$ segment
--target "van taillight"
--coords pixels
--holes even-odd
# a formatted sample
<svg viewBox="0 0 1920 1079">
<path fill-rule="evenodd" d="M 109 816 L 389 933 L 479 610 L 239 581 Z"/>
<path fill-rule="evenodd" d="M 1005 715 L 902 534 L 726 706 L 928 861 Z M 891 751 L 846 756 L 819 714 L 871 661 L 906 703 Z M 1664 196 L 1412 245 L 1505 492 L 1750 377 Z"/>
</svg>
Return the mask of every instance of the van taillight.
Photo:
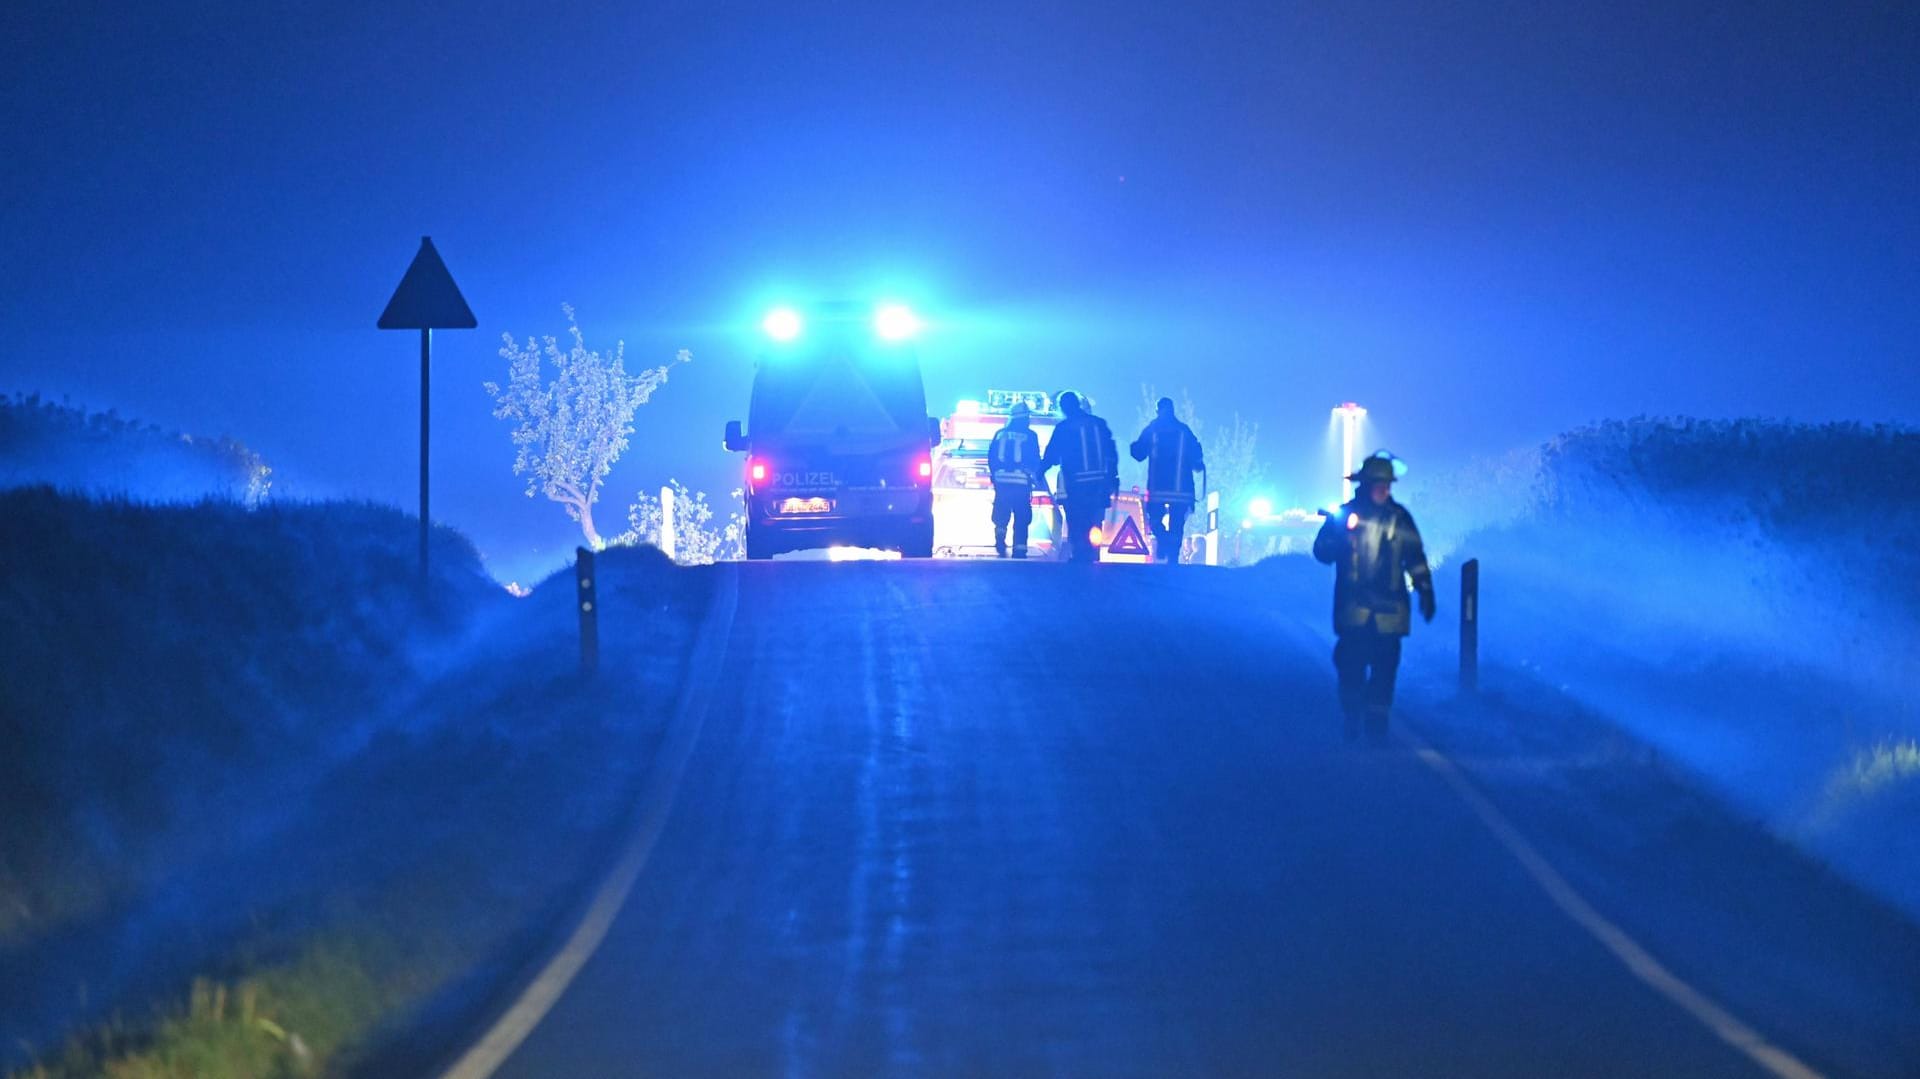
<svg viewBox="0 0 1920 1079">
<path fill-rule="evenodd" d="M 932 467 L 930 458 L 922 458 L 918 461 L 917 472 L 919 477 L 923 479 L 929 479 L 932 474 Z"/>
<path fill-rule="evenodd" d="M 755 483 L 762 482 L 766 479 L 767 471 L 767 466 L 765 462 L 761 460 L 755 460 L 750 463 L 750 477 Z"/>
</svg>

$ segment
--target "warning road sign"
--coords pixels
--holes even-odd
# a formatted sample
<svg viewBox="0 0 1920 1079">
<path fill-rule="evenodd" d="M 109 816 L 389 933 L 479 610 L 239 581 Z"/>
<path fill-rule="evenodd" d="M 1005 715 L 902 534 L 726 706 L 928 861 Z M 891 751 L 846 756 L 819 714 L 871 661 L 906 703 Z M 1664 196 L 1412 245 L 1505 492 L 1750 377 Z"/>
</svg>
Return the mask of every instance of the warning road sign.
<svg viewBox="0 0 1920 1079">
<path fill-rule="evenodd" d="M 1106 547 L 1104 553 L 1107 560 L 1146 561 L 1149 554 L 1148 547 L 1132 516 L 1122 517 L 1121 523 L 1112 540 Z"/>
<path fill-rule="evenodd" d="M 379 329 L 431 329 L 476 328 L 477 322 L 429 237 L 423 237 L 420 248 L 378 322 Z"/>
<path fill-rule="evenodd" d="M 429 447 L 431 340 L 433 329 L 475 328 L 477 322 L 429 237 L 423 236 L 420 247 L 377 324 L 381 330 L 416 329 L 420 332 L 421 379 L 420 532 L 420 580 L 423 588 L 427 585 L 430 524 L 428 455 Z"/>
</svg>

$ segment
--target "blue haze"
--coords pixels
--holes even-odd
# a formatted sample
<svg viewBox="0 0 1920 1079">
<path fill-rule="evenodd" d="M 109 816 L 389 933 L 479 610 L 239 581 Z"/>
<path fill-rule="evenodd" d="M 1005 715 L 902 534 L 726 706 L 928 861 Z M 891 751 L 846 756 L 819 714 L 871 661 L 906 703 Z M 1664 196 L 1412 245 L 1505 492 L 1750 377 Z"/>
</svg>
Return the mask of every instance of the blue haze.
<svg viewBox="0 0 1920 1079">
<path fill-rule="evenodd" d="M 993 384 L 1090 390 L 1122 427 L 1131 424 L 1140 381 L 1190 389 L 1204 417 L 1256 419 L 1281 498 L 1314 485 L 1329 404 L 1356 398 L 1373 408 L 1374 441 L 1424 466 L 1509 449 L 1596 418 L 1644 413 L 1913 421 L 1920 418 L 1920 215 L 1920 10 L 1905 4 L 1338 5 L 979 4 L 931 14 L 892 5 L 509 4 L 288 7 L 217 1 L 183 8 L 25 1 L 0 13 L 11 59 L 0 87 L 9 121 L 0 132 L 0 390 L 44 393 L 195 433 L 233 435 L 268 458 L 281 494 L 348 495 L 413 506 L 417 377 L 412 340 L 372 326 L 422 233 L 432 233 L 481 321 L 480 330 L 439 335 L 435 402 L 435 516 L 473 535 L 497 575 L 527 576 L 562 559 L 579 535 L 552 504 L 524 499 L 479 382 L 502 373 L 498 336 L 561 333 L 560 303 L 573 302 L 593 343 L 624 337 L 635 365 L 689 346 L 697 356 L 645 410 L 600 512 L 612 531 L 633 492 L 673 476 L 718 493 L 737 476 L 718 431 L 743 413 L 752 347 L 737 331 L 773 289 L 911 292 L 942 324 L 926 346 L 930 398 L 943 403 Z"/>
</svg>

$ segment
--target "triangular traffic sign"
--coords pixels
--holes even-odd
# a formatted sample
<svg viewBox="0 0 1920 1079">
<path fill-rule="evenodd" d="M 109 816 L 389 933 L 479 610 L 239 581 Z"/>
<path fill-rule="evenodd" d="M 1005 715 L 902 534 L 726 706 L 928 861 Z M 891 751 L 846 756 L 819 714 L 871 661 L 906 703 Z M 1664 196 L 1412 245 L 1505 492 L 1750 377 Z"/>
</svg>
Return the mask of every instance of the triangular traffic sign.
<svg viewBox="0 0 1920 1079">
<path fill-rule="evenodd" d="M 478 323 L 429 237 L 423 236 L 420 248 L 376 325 L 381 329 L 431 329 L 474 328 Z"/>
<path fill-rule="evenodd" d="M 1115 536 L 1106 549 L 1109 554 L 1146 556 L 1150 553 L 1143 537 L 1132 516 L 1122 517 L 1122 522 Z"/>
</svg>

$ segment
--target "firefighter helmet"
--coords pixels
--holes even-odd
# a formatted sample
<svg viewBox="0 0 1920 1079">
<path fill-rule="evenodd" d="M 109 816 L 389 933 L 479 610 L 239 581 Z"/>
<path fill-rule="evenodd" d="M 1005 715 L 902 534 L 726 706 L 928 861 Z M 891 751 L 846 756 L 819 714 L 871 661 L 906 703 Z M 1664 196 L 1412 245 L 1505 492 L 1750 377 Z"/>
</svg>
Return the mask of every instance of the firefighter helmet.
<svg viewBox="0 0 1920 1079">
<path fill-rule="evenodd" d="M 1359 469 L 1346 477 L 1350 481 L 1363 484 L 1396 482 L 1405 472 L 1405 464 L 1388 451 L 1379 451 L 1365 459 Z"/>
</svg>

